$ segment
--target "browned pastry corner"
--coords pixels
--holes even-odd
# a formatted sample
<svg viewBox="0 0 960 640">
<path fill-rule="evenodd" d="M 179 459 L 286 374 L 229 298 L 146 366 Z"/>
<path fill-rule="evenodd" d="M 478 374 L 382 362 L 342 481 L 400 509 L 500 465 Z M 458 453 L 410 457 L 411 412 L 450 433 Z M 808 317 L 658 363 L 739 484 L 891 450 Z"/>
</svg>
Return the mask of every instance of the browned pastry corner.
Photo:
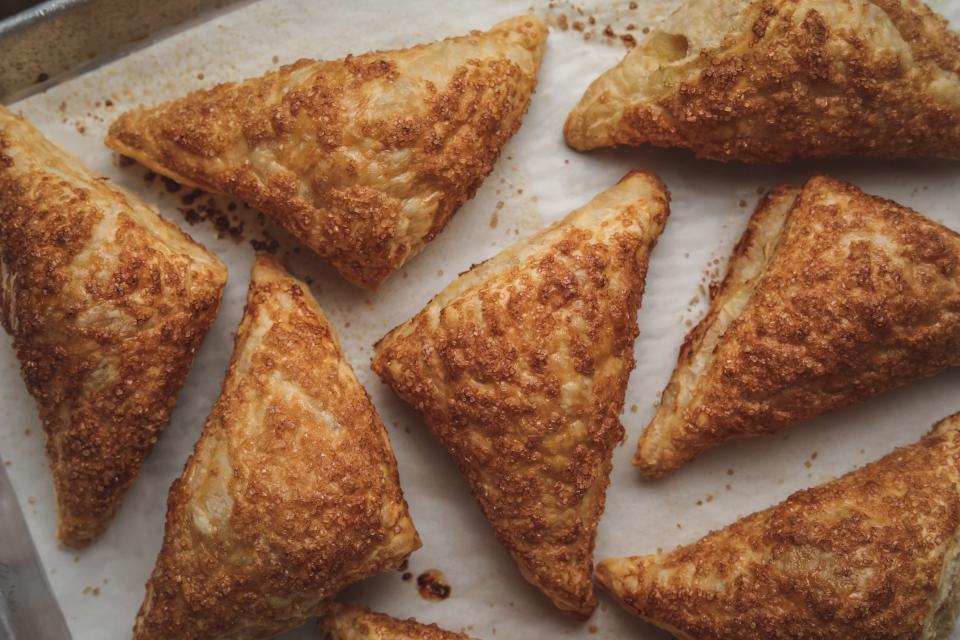
<svg viewBox="0 0 960 640">
<path fill-rule="evenodd" d="M 444 630 L 433 624 L 422 624 L 413 619 L 401 620 L 384 614 L 372 612 L 362 607 L 338 603 L 332 603 L 320 618 L 320 640 L 471 640 L 469 636 Z"/>
<path fill-rule="evenodd" d="M 27 388 L 36 401 L 44 428 L 56 495 L 59 540 L 76 549 L 88 545 L 105 530 L 169 419 L 198 347 L 215 318 L 228 272 L 218 259 L 130 193 L 113 186 L 46 138 L 25 120 L 0 106 L 0 319 L 12 339 Z"/>
<path fill-rule="evenodd" d="M 250 640 L 267 637 L 301 624 L 344 586 L 378 572 L 396 568 L 420 544 L 400 488 L 395 460 L 382 422 L 343 355 L 334 332 L 306 285 L 288 275 L 273 258 L 260 256 L 255 263 L 244 316 L 239 327 L 232 361 L 220 396 L 180 479 L 170 489 L 164 541 L 133 631 L 135 640 Z"/>
<path fill-rule="evenodd" d="M 603 510 L 613 448 L 622 441 L 621 411 L 637 333 L 636 316 L 641 301 L 649 255 L 667 219 L 669 194 L 657 177 L 636 171 L 559 222 L 464 273 L 445 288 L 416 317 L 392 330 L 377 346 L 373 369 L 404 399 L 422 413 L 435 436 L 444 444 L 468 480 L 485 514 L 527 580 L 543 591 L 557 607 L 585 617 L 596 605 L 591 576 L 596 527 Z"/>
<path fill-rule="evenodd" d="M 940 421 L 925 438 L 825 485 L 795 493 L 783 503 L 747 517 L 692 544 L 664 554 L 606 560 L 598 564 L 597 580 L 625 609 L 685 640 L 944 640 L 950 636 L 960 604 L 960 413 Z"/>
<path fill-rule="evenodd" d="M 823 176 L 810 179 L 802 189 L 787 186 L 774 189 L 762 200 L 731 257 L 725 277 L 705 318 L 686 336 L 675 369 L 655 415 L 641 437 L 634 461 L 645 475 L 652 477 L 668 474 L 707 449 L 734 437 L 765 435 L 827 411 L 849 405 L 960 364 L 960 235 L 899 204 L 866 194 L 849 184 Z"/>
<path fill-rule="evenodd" d="M 689 0 L 617 65 L 594 81 L 568 118 L 564 130 L 567 143 L 576 150 L 647 143 L 663 147 L 686 147 L 702 158 L 753 163 L 779 163 L 796 159 L 851 156 L 960 158 L 960 39 L 944 19 L 918 0 L 854 0 L 827 2 L 820 0 Z"/>
<path fill-rule="evenodd" d="M 179 182 L 236 197 L 257 208 L 321 256 L 325 256 L 345 278 L 358 285 L 373 289 L 423 248 L 475 192 L 491 170 L 503 146 L 517 130 L 533 94 L 547 34 L 546 27 L 533 15 L 506 20 L 490 30 L 397 51 L 375 52 L 331 62 L 302 60 L 256 79 L 220 85 L 154 108 L 140 108 L 125 114 L 111 126 L 106 145 Z"/>
</svg>

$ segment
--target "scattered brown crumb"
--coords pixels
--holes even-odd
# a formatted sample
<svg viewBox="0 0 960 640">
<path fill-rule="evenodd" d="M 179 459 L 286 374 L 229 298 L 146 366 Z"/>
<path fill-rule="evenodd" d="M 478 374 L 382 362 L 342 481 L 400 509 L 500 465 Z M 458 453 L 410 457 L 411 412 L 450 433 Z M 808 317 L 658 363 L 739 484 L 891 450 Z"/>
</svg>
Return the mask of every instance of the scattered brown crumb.
<svg viewBox="0 0 960 640">
<path fill-rule="evenodd" d="M 819 452 L 815 451 L 811 454 L 810 459 L 815 461 L 818 456 L 818 453 Z"/>
<path fill-rule="evenodd" d="M 625 34 L 620 36 L 621 41 L 629 48 L 635 47 L 637 43 L 635 37 L 630 34 Z"/>
<path fill-rule="evenodd" d="M 112 108 L 114 105 L 113 101 L 111 99 L 107 99 L 104 101 L 104 105 L 108 108 Z"/>
<path fill-rule="evenodd" d="M 78 122 L 75 126 L 77 132 L 81 134 L 81 135 L 85 134 L 86 130 L 86 126 Z"/>
<path fill-rule="evenodd" d="M 197 79 L 200 80 L 204 80 L 205 77 L 203 73 L 202 72 L 197 74 Z"/>
<path fill-rule="evenodd" d="M 632 413 L 637 413 L 638 409 L 638 405 L 636 404 L 632 404 L 630 407 L 631 414 Z"/>
<path fill-rule="evenodd" d="M 643 34 L 648 34 L 650 30 L 648 26 L 644 26 L 641 31 L 642 31 Z"/>
<path fill-rule="evenodd" d="M 604 35 L 611 38 L 616 37 L 616 34 L 613 29 L 611 25 L 606 25 L 606 26 L 603 31 Z"/>
<path fill-rule="evenodd" d="M 747 204 L 747 203 L 744 199 L 740 199 L 738 204 L 740 208 L 746 208 Z"/>
<path fill-rule="evenodd" d="M 450 585 L 446 583 L 446 579 L 443 573 L 435 569 L 431 569 L 417 576 L 417 589 L 422 598 L 429 600 L 443 600 L 449 597 L 451 593 L 451 589 Z"/>
<path fill-rule="evenodd" d="M 279 250 L 279 242 L 271 238 L 267 238 L 263 240 L 257 239 L 251 239 L 249 242 L 256 252 L 264 252 L 274 254 Z"/>
<path fill-rule="evenodd" d="M 198 189 L 194 189 L 181 197 L 181 203 L 187 206 L 193 205 L 196 200 L 204 194 L 203 190 Z"/>
<path fill-rule="evenodd" d="M 588 630 L 590 634 L 595 634 L 598 632 L 598 628 L 596 625 L 592 624 L 588 626 Z"/>
<path fill-rule="evenodd" d="M 569 28 L 568 19 L 566 15 L 561 14 L 557 19 L 557 27 L 566 32 Z"/>
<path fill-rule="evenodd" d="M 585 28 L 585 24 L 581 21 L 574 21 L 572 24 L 573 29 L 579 32 L 583 32 Z"/>
<path fill-rule="evenodd" d="M 82 591 L 83 595 L 88 595 L 99 596 L 100 592 L 100 587 L 87 586 Z"/>
<path fill-rule="evenodd" d="M 812 467 L 812 464 L 810 460 L 806 460 L 805 462 L 804 460 L 804 467 L 808 469 Z"/>
<path fill-rule="evenodd" d="M 733 476 L 735 472 L 733 468 L 728 468 L 726 472 L 727 475 L 729 476 Z"/>
<path fill-rule="evenodd" d="M 413 578 L 413 574 L 409 572 L 404 572 L 400 578 L 404 581 L 409 581 Z"/>
<path fill-rule="evenodd" d="M 44 72 L 40 72 L 42 73 L 38 74 L 36 82 L 39 83 L 47 81 L 49 79 L 49 75 Z"/>
<path fill-rule="evenodd" d="M 37 499 L 33 496 L 29 496 L 28 498 L 28 502 L 30 505 L 34 505 L 37 503 Z"/>
<path fill-rule="evenodd" d="M 721 282 L 718 280 L 712 280 L 708 286 L 710 298 L 713 299 L 715 298 L 718 292 Z"/>
<path fill-rule="evenodd" d="M 630 10 L 635 10 L 639 7 L 638 6 L 637 2 L 633 1 L 631 1 L 628 6 Z"/>
<path fill-rule="evenodd" d="M 491 214 L 491 215 L 489 223 L 490 228 L 496 229 L 495 228 L 497 227 L 498 223 L 498 215 L 496 211 Z"/>
<path fill-rule="evenodd" d="M 596 24 L 596 20 L 595 17 L 591 16 L 588 17 L 588 22 L 591 26 Z"/>
</svg>

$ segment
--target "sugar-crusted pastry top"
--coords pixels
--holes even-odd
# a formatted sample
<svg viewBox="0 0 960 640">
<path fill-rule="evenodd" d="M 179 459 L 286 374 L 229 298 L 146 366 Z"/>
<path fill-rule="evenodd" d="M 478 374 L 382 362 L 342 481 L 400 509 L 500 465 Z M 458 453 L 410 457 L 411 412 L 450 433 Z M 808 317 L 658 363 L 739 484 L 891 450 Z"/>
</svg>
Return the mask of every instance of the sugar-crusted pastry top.
<svg viewBox="0 0 960 640">
<path fill-rule="evenodd" d="M 598 566 L 597 579 L 625 608 L 680 637 L 701 640 L 795 640 L 799 638 L 918 640 L 946 640 L 955 624 L 960 591 L 960 416 L 945 418 L 923 439 L 825 485 L 795 493 L 783 503 L 751 515 L 696 542 L 668 553 L 602 561 Z"/>
<path fill-rule="evenodd" d="M 238 330 L 232 362 L 220 396 L 181 478 L 171 488 L 164 541 L 134 630 L 136 640 L 244 640 L 269 636 L 300 625 L 343 587 L 380 571 L 396 568 L 420 544 L 400 488 L 396 464 L 384 426 L 341 351 L 336 335 L 305 285 L 286 274 L 274 259 L 261 255 L 255 263 L 245 313 Z"/>
<path fill-rule="evenodd" d="M 636 171 L 561 221 L 476 266 L 452 282 L 414 318 L 394 329 L 378 344 L 373 367 L 399 394 L 417 409 L 460 466 L 489 521 L 527 579 L 540 588 L 559 608 L 587 616 L 596 605 L 590 576 L 596 527 L 603 508 L 613 449 L 624 437 L 619 420 L 637 332 L 636 317 L 644 285 L 648 256 L 668 217 L 668 194 L 657 177 Z"/>
<path fill-rule="evenodd" d="M 215 317 L 228 273 L 222 262 L 132 195 L 95 175 L 76 158 L 55 145 L 23 119 L 0 107 L 0 318 L 14 342 L 27 387 L 36 400 L 44 427 L 57 498 L 59 539 L 68 546 L 85 547 L 105 529 L 169 418 L 198 346 Z"/>
<path fill-rule="evenodd" d="M 762 201 L 732 255 L 726 276 L 705 318 L 687 336 L 657 412 L 641 437 L 635 461 L 646 475 L 658 476 L 672 471 L 706 449 L 734 437 L 767 434 L 827 411 L 848 405 L 960 364 L 960 235 L 899 204 L 864 193 L 852 185 L 822 176 L 810 179 L 802 189 L 784 186 L 774 190 Z"/>
<path fill-rule="evenodd" d="M 422 624 L 411 618 L 403 620 L 368 610 L 362 607 L 337 603 L 332 603 L 320 618 L 320 639 L 325 640 L 471 640 L 466 635 L 445 630 L 433 624 Z"/>
<path fill-rule="evenodd" d="M 594 82 L 570 114 L 564 130 L 567 143 L 580 150 L 623 144 L 688 147 L 702 158 L 751 162 L 783 162 L 798 158 L 856 156 L 960 158 L 960 40 L 943 19 L 918 0 L 849 0 L 845 2 L 820 2 L 816 0 L 690 0 L 615 66 Z"/>
<path fill-rule="evenodd" d="M 303 60 L 260 77 L 192 93 L 171 103 L 127 112 L 112 125 L 106 142 L 111 148 L 183 183 L 234 196 L 254 205 L 331 263 L 350 281 L 373 289 L 441 231 L 455 211 L 476 192 L 505 144 L 519 126 L 533 93 L 547 33 L 544 24 L 531 15 L 501 22 L 490 30 L 401 50 L 368 53 L 330 62 Z"/>
</svg>

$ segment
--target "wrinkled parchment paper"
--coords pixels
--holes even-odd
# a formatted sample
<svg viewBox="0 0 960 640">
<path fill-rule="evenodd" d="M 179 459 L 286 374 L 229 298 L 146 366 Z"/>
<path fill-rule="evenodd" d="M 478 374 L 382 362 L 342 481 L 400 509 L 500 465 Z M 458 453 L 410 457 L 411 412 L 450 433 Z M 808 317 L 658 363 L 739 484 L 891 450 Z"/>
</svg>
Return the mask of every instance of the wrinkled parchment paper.
<svg viewBox="0 0 960 640">
<path fill-rule="evenodd" d="M 80 554 L 56 546 L 54 502 L 40 425 L 6 336 L 0 342 L 0 448 L 51 583 L 76 640 L 127 639 L 161 540 L 168 486 L 180 472 L 217 394 L 232 351 L 232 334 L 240 318 L 254 251 L 249 240 L 277 239 L 280 254 L 300 277 L 312 279 L 315 293 L 339 333 L 348 356 L 388 426 L 407 499 L 425 546 L 410 558 L 410 573 L 441 569 L 453 590 L 444 602 L 426 601 L 398 571 L 378 576 L 348 590 L 343 597 L 401 617 L 412 616 L 482 638 L 664 638 L 665 634 L 624 614 L 605 597 L 592 619 L 582 624 L 559 614 L 524 580 L 496 540 L 454 466 L 415 413 L 400 402 L 369 370 L 373 342 L 411 316 L 455 275 L 583 203 L 634 167 L 655 170 L 673 194 L 671 219 L 652 257 L 639 321 L 640 333 L 623 418 L 628 440 L 616 452 L 605 515 L 600 526 L 596 558 L 646 553 L 688 542 L 743 515 L 776 503 L 795 490 L 828 480 L 920 437 L 938 419 L 960 409 L 960 371 L 952 371 L 771 437 L 730 444 L 709 453 L 664 481 L 643 482 L 629 462 L 636 442 L 673 367 L 683 335 L 705 312 L 704 286 L 719 275 L 761 192 L 782 181 L 799 181 L 816 172 L 828 172 L 960 229 L 960 163 L 863 161 L 803 163 L 785 169 L 753 168 L 696 161 L 687 152 L 645 149 L 578 154 L 564 147 L 560 127 L 588 83 L 625 54 L 623 43 L 603 37 L 603 27 L 639 38 L 679 1 L 591 4 L 545 3 L 532 9 L 553 23 L 537 91 L 523 125 L 480 190 L 424 252 L 374 294 L 347 285 L 330 268 L 241 206 L 228 226 L 244 225 L 242 241 L 221 237 L 213 221 L 187 223 L 179 208 L 186 188 L 172 195 L 160 178 L 148 183 L 140 165 L 119 167 L 101 141 L 110 122 L 126 108 L 175 97 L 191 89 L 255 75 L 301 57 L 338 58 L 347 53 L 406 46 L 481 28 L 530 9 L 529 0 L 433 1 L 320 3 L 303 0 L 252 1 L 16 104 L 47 136 L 81 156 L 90 166 L 140 195 L 229 263 L 230 279 L 219 316 L 196 360 L 172 420 L 104 538 Z M 932 5 L 960 25 L 960 0 Z M 313 622 L 283 638 L 317 637 Z"/>
</svg>

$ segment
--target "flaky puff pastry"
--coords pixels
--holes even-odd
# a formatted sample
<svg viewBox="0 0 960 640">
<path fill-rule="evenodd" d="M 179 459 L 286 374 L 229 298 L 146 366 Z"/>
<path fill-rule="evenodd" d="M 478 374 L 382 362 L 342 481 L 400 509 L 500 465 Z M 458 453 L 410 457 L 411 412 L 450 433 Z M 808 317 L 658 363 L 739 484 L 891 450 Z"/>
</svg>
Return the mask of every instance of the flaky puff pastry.
<svg viewBox="0 0 960 640">
<path fill-rule="evenodd" d="M 803 188 L 785 186 L 774 189 L 761 201 L 731 257 L 726 276 L 713 299 L 709 313 L 685 338 L 673 376 L 662 394 L 657 413 L 644 431 L 634 461 L 645 475 L 653 477 L 667 474 L 707 449 L 733 437 L 767 434 L 830 410 L 849 405 L 960 364 L 960 234 L 891 201 L 868 195 L 849 184 L 823 176 L 810 179 Z"/>
<path fill-rule="evenodd" d="M 799 158 L 855 156 L 960 158 L 960 40 L 943 19 L 918 0 L 848 0 L 840 3 L 811 0 L 689 0 L 616 66 L 594 81 L 568 118 L 564 131 L 567 143 L 578 151 L 617 145 L 651 144 L 666 147 L 686 147 L 702 158 L 760 163 L 784 162 Z"/>
<path fill-rule="evenodd" d="M 12 339 L 27 387 L 37 402 L 54 481 L 60 542 L 71 547 L 85 547 L 105 530 L 169 418 L 200 343 L 215 318 L 228 272 L 219 260 L 131 194 L 109 184 L 26 122 L 0 106 L 0 319 Z"/>
<path fill-rule="evenodd" d="M 502 22 L 492 29 L 404 50 L 376 52 L 332 62 L 302 60 L 259 78 L 218 86 L 154 108 L 141 108 L 125 114 L 111 126 L 106 145 L 181 183 L 240 198 L 259 209 L 333 265 L 348 281 L 374 289 L 441 231 L 457 209 L 473 195 L 491 169 L 504 144 L 518 128 L 533 93 L 548 31 L 537 17 L 523 16 Z"/>
<path fill-rule="evenodd" d="M 781 504 L 749 516 L 692 544 L 664 554 L 608 560 L 598 564 L 598 583 L 630 611 L 685 640 L 935 640 L 949 637 L 960 603 L 960 413 L 943 420 L 925 438 L 827 484 L 794 494 Z"/>
<path fill-rule="evenodd" d="M 320 640 L 471 640 L 469 636 L 445 630 L 433 624 L 420 624 L 413 619 L 401 620 L 384 614 L 372 612 L 362 607 L 338 603 L 332 603 L 320 618 Z"/>
<path fill-rule="evenodd" d="M 392 330 L 377 346 L 373 369 L 404 399 L 419 410 L 460 467 L 489 521 L 525 576 L 561 609 L 585 616 L 596 606 L 591 576 L 596 527 L 603 510 L 613 448 L 622 440 L 621 412 L 637 333 L 636 317 L 644 286 L 649 254 L 667 221 L 669 196 L 660 180 L 651 174 L 635 172 L 559 222 L 464 273 L 444 289 L 416 317 Z"/>
<path fill-rule="evenodd" d="M 346 585 L 378 572 L 395 568 L 421 544 L 402 495 L 394 456 L 381 420 L 340 349 L 336 335 L 306 285 L 288 275 L 274 259 L 260 255 L 254 265 L 245 313 L 237 332 L 235 350 L 223 389 L 183 474 L 170 490 L 164 540 L 135 625 L 134 640 L 243 640 L 268 637 L 302 623 Z"/>
</svg>

